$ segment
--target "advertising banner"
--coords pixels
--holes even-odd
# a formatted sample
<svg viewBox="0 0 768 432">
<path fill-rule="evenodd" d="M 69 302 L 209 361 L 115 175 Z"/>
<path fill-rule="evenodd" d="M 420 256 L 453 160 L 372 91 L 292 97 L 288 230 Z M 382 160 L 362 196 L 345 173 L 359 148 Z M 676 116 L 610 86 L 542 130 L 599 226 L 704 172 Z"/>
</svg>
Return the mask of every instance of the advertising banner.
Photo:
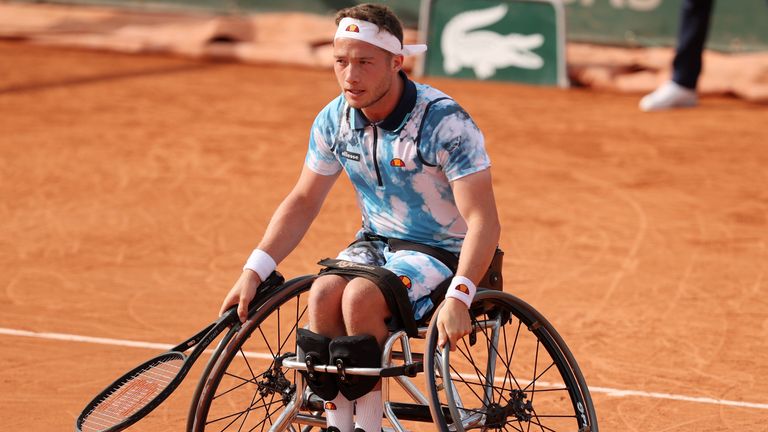
<svg viewBox="0 0 768 432">
<path fill-rule="evenodd" d="M 421 26 L 422 34 L 426 34 L 426 41 L 429 47 L 424 60 L 422 72 L 427 75 L 489 80 L 512 81 L 534 84 L 566 86 L 564 40 L 564 20 L 562 6 L 559 1 L 530 0 L 433 0 L 425 4 L 421 14 L 428 17 Z"/>
</svg>

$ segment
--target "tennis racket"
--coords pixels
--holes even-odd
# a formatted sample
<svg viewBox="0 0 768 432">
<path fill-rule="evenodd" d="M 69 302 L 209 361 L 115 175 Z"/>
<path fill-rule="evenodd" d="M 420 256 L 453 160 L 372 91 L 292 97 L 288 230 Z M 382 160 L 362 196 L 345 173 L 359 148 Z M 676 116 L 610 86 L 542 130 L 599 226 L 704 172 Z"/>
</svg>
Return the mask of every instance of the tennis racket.
<svg viewBox="0 0 768 432">
<path fill-rule="evenodd" d="M 111 432 L 122 431 L 148 414 L 163 402 L 181 383 L 197 359 L 214 339 L 226 329 L 238 323 L 237 306 L 233 306 L 215 321 L 190 338 L 170 350 L 151 359 L 134 368 L 112 383 L 94 398 L 83 410 L 76 420 L 75 428 L 76 432 Z M 259 293 L 283 283 L 283 277 L 274 271 L 259 288 Z M 188 356 L 183 353 L 194 348 Z"/>
</svg>

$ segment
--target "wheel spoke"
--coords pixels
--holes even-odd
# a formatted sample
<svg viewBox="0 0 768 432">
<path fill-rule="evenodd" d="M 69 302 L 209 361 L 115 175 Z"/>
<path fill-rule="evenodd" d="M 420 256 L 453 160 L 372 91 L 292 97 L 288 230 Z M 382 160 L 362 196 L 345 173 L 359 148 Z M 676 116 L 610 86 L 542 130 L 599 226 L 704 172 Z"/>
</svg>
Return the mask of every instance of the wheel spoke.
<svg viewBox="0 0 768 432">
<path fill-rule="evenodd" d="M 460 417 L 453 420 L 468 422 L 466 428 L 486 431 L 547 432 L 575 431 L 581 425 L 581 414 L 576 411 L 576 403 L 583 405 L 587 413 L 587 426 L 596 431 L 593 408 L 586 389 L 580 388 L 583 379 L 570 353 L 546 320 L 510 295 L 503 293 L 490 295 L 483 293 L 487 312 L 472 316 L 474 337 L 483 338 L 470 346 L 468 338 L 462 338 L 449 358 L 447 372 L 440 369 L 441 352 L 436 346 L 436 331 L 431 331 L 426 344 L 429 362 L 436 363 L 425 370 L 431 398 L 437 397 L 436 421 L 446 424 L 447 388 L 453 389 L 458 407 L 449 407 Z M 226 347 L 209 375 L 217 380 L 204 390 L 200 400 L 207 402 L 204 424 L 221 431 L 262 432 L 269 430 L 276 422 L 286 420 L 288 431 L 306 430 L 290 414 L 287 418 L 282 411 L 295 399 L 297 372 L 279 367 L 282 358 L 293 355 L 296 331 L 307 323 L 307 306 L 302 303 L 302 295 L 309 287 L 308 283 L 303 286 L 294 285 L 290 290 L 275 292 L 275 298 L 263 303 L 241 331 L 248 332 L 232 339 L 237 347 Z M 269 352 L 271 359 L 245 354 L 254 352 Z"/>
<path fill-rule="evenodd" d="M 228 377 L 238 380 L 243 381 L 238 384 L 218 394 L 213 397 L 215 399 L 227 395 L 227 394 L 237 390 L 246 385 L 250 383 L 256 384 L 256 379 L 250 380 L 246 379 L 236 375 L 231 374 L 227 374 Z"/>
<path fill-rule="evenodd" d="M 575 431 L 579 426 L 580 414 L 576 412 L 576 401 L 586 407 L 592 420 L 592 405 L 583 399 L 575 373 L 581 373 L 569 366 L 573 358 L 566 359 L 560 338 L 551 336 L 554 331 L 546 320 L 526 305 L 518 307 L 516 298 L 500 293 L 485 296 L 482 300 L 487 311 L 472 318 L 475 336 L 484 339 L 471 346 L 464 337 L 449 360 L 450 375 L 441 379 L 450 379 L 461 403 L 458 410 L 463 419 L 470 421 L 468 428 L 491 431 L 538 432 Z M 430 350 L 435 348 L 437 332 L 431 329 L 427 345 Z M 444 425 L 448 424 L 443 410 L 432 410 L 438 421 Z M 436 384 L 434 368 L 427 368 L 428 385 Z M 438 386 L 438 400 L 448 400 L 443 395 L 447 389 Z M 434 399 L 435 391 L 431 390 L 430 398 Z"/>
<path fill-rule="evenodd" d="M 262 432 L 267 431 L 281 416 L 282 411 L 294 396 L 295 388 L 294 384 L 295 374 L 279 366 L 279 359 L 285 356 L 286 349 L 292 351 L 291 345 L 295 340 L 296 329 L 305 324 L 307 308 L 301 302 L 301 294 L 309 289 L 311 278 L 283 290 L 277 289 L 271 298 L 260 306 L 248 321 L 240 330 L 241 334 L 234 338 L 230 346 L 225 347 L 217 364 L 211 371 L 208 378 L 210 388 L 203 391 L 198 409 L 204 411 L 202 424 L 193 430 L 202 431 L 202 425 L 207 425 L 207 430 Z M 268 358 L 245 354 L 260 352 L 268 353 Z M 292 423 L 288 430 L 301 430 Z"/>
<path fill-rule="evenodd" d="M 528 391 L 533 394 L 537 392 L 546 391 L 546 389 L 542 390 L 536 390 L 535 383 L 543 376 L 554 366 L 556 366 L 555 362 L 551 362 L 540 374 L 534 376 L 530 383 L 524 388 L 521 390 Z M 531 390 L 527 389 L 531 386 Z"/>
</svg>

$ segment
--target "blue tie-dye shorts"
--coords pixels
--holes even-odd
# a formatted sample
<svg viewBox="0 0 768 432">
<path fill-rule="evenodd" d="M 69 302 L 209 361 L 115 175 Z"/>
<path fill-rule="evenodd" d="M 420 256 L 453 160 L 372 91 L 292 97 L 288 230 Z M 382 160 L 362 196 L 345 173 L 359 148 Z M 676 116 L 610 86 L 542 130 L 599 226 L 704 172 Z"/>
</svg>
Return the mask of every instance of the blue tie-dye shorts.
<svg viewBox="0 0 768 432">
<path fill-rule="evenodd" d="M 433 309 L 434 305 L 429 295 L 442 282 L 453 275 L 450 269 L 439 260 L 431 256 L 420 252 L 409 250 L 391 251 L 384 241 L 376 240 L 372 241 L 360 241 L 351 245 L 338 254 L 337 258 L 362 264 L 379 266 L 387 269 L 399 276 L 408 289 L 408 294 L 414 313 L 414 319 L 418 321 Z"/>
</svg>

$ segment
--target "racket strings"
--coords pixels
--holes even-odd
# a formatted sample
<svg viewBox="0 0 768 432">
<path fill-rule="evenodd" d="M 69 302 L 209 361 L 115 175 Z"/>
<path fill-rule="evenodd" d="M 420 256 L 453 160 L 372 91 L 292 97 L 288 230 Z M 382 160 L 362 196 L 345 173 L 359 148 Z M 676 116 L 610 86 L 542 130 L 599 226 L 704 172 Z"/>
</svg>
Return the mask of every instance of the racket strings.
<svg viewBox="0 0 768 432">
<path fill-rule="evenodd" d="M 112 389 L 106 393 L 103 397 L 90 411 L 84 418 L 81 428 L 82 432 L 94 432 L 106 429 L 122 422 L 153 401 L 163 390 L 167 388 L 177 375 L 184 363 L 184 357 L 173 356 L 157 359 L 122 380 Z"/>
</svg>

